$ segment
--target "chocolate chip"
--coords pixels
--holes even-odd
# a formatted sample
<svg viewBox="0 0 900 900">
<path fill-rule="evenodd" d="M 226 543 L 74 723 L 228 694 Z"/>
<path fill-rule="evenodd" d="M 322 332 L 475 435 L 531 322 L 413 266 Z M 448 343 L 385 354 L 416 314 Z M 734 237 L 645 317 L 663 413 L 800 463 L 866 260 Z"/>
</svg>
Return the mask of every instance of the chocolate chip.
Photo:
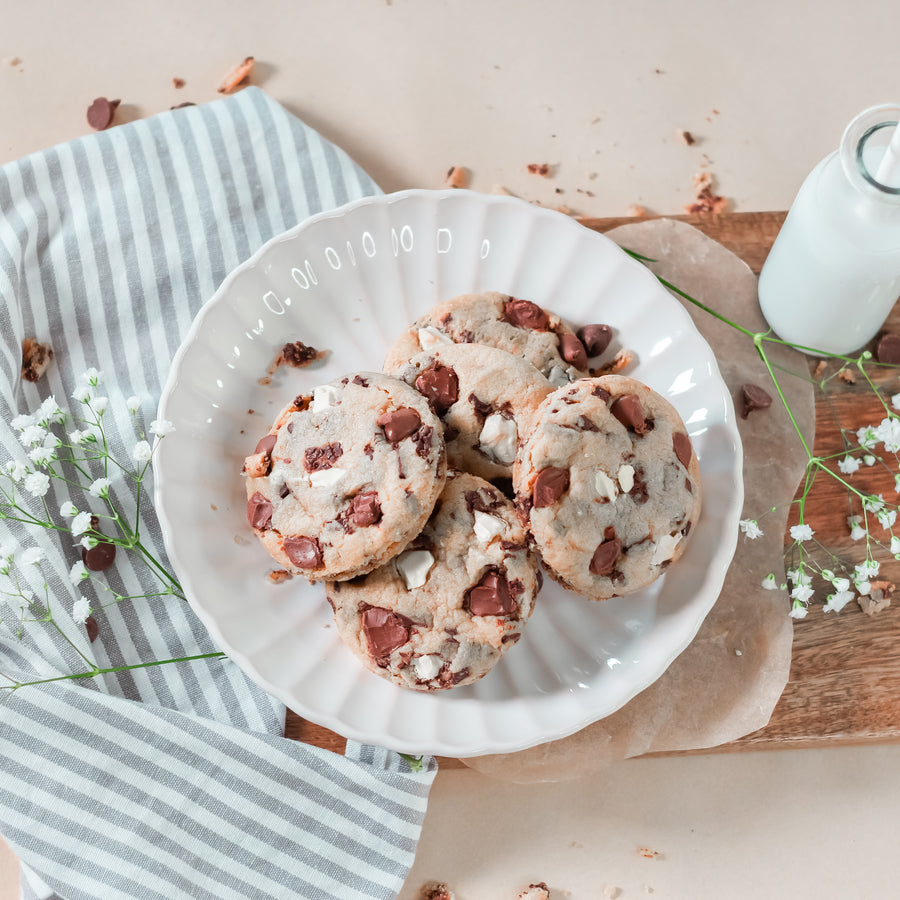
<svg viewBox="0 0 900 900">
<path fill-rule="evenodd" d="M 255 492 L 249 499 L 247 505 L 247 518 L 249 523 L 253 528 L 261 530 L 267 530 L 271 528 L 273 508 L 271 503 L 264 495 L 259 492 Z"/>
<path fill-rule="evenodd" d="M 474 414 L 479 421 L 483 423 L 486 418 L 492 414 L 494 410 L 492 405 L 488 402 L 483 401 L 473 393 L 470 393 L 466 400 L 473 406 Z"/>
<path fill-rule="evenodd" d="M 103 96 L 94 100 L 87 110 L 87 122 L 93 129 L 99 131 L 104 130 L 110 126 L 114 117 L 115 112 L 121 101 L 119 99 L 113 100 L 109 100 Z"/>
<path fill-rule="evenodd" d="M 741 392 L 742 406 L 741 417 L 745 419 L 755 410 L 768 408 L 772 402 L 771 396 L 763 389 L 756 385 L 747 383 L 741 386 Z"/>
<path fill-rule="evenodd" d="M 361 624 L 370 655 L 382 665 L 386 665 L 391 652 L 407 643 L 413 623 L 409 618 L 393 611 L 379 607 L 367 606 L 361 613 Z"/>
<path fill-rule="evenodd" d="M 299 568 L 308 569 L 316 568 L 322 565 L 323 557 L 321 546 L 316 538 L 306 536 L 286 537 L 283 542 L 283 550 L 293 564 Z"/>
<path fill-rule="evenodd" d="M 586 349 L 587 354 L 591 357 L 595 357 L 600 355 L 606 350 L 610 343 L 612 338 L 612 330 L 609 325 L 595 324 L 589 324 L 578 329 L 576 333 Z"/>
<path fill-rule="evenodd" d="M 635 394 L 625 394 L 615 400 L 610 409 L 615 418 L 625 426 L 631 429 L 638 435 L 644 435 L 652 429 L 650 422 L 646 419 L 639 397 Z"/>
<path fill-rule="evenodd" d="M 352 380 L 352 383 L 365 388 L 369 386 L 369 381 L 360 375 L 356 375 Z"/>
<path fill-rule="evenodd" d="M 304 466 L 307 472 L 314 472 L 332 468 L 337 460 L 343 453 L 342 446 L 338 441 L 321 446 L 308 448 L 304 451 Z"/>
<path fill-rule="evenodd" d="M 635 471 L 633 485 L 628 494 L 637 504 L 643 504 L 647 502 L 649 498 L 648 486 L 643 476 L 644 474 L 642 469 L 638 468 Z"/>
<path fill-rule="evenodd" d="M 367 443 L 363 449 L 364 454 L 370 459 L 372 459 L 374 454 L 374 449 L 371 443 Z"/>
<path fill-rule="evenodd" d="M 87 569 L 94 571 L 103 571 L 109 568 L 114 564 L 116 552 L 116 545 L 99 537 L 99 541 L 93 548 L 82 547 L 81 552 L 82 560 Z"/>
<path fill-rule="evenodd" d="M 692 455 L 692 446 L 690 438 L 686 433 L 677 432 L 673 434 L 673 450 L 679 462 L 686 468 L 688 468 Z"/>
<path fill-rule="evenodd" d="M 622 545 L 621 540 L 617 539 L 604 541 L 598 545 L 593 555 L 589 565 L 589 570 L 592 574 L 600 576 L 608 576 L 613 573 L 615 567 L 615 563 L 621 551 Z"/>
<path fill-rule="evenodd" d="M 503 316 L 505 321 L 516 326 L 537 331 L 548 331 L 550 323 L 548 314 L 538 305 L 528 300 L 512 298 L 504 303 L 504 311 Z"/>
<path fill-rule="evenodd" d="M 511 593 L 506 578 L 496 569 L 491 568 L 485 573 L 478 583 L 467 590 L 463 606 L 473 615 L 480 616 L 494 615 L 499 616 L 509 615 L 517 611 L 518 605 Z"/>
<path fill-rule="evenodd" d="M 412 438 L 416 448 L 416 454 L 422 458 L 427 459 L 433 444 L 433 427 L 422 425 L 415 433 Z"/>
<path fill-rule="evenodd" d="M 377 492 L 372 490 L 355 495 L 349 507 L 349 518 L 356 527 L 366 527 L 378 523 L 382 516 L 382 512 Z"/>
<path fill-rule="evenodd" d="M 595 385 L 592 389 L 591 394 L 601 399 L 605 402 L 608 402 L 611 396 L 609 392 L 599 385 Z"/>
<path fill-rule="evenodd" d="M 450 367 L 434 362 L 415 379 L 415 387 L 428 401 L 435 414 L 439 416 L 443 415 L 459 398 L 459 382 L 456 372 Z"/>
<path fill-rule="evenodd" d="M 254 451 L 254 454 L 264 453 L 269 454 L 274 447 L 277 440 L 277 434 L 266 434 L 258 443 Z"/>
<path fill-rule="evenodd" d="M 581 415 L 576 425 L 577 429 L 584 432 L 599 432 L 599 428 L 591 419 L 584 415 Z"/>
<path fill-rule="evenodd" d="M 459 333 L 457 342 L 462 343 L 474 343 L 474 333 L 470 330 L 466 329 Z"/>
<path fill-rule="evenodd" d="M 887 364 L 896 365 L 900 364 L 900 335 L 892 333 L 885 333 L 879 340 L 876 349 L 876 357 L 878 362 Z"/>
<path fill-rule="evenodd" d="M 388 441 L 396 445 L 402 440 L 416 432 L 421 424 L 421 419 L 417 411 L 409 407 L 402 407 L 389 411 L 378 417 L 376 424 L 382 428 Z"/>
<path fill-rule="evenodd" d="M 313 347 L 305 345 L 300 340 L 292 343 L 286 343 L 281 350 L 281 357 L 285 363 L 293 367 L 300 368 L 305 367 L 323 355 Z"/>
<path fill-rule="evenodd" d="M 576 335 L 569 333 L 565 333 L 559 336 L 559 346 L 560 352 L 564 360 L 579 369 L 587 369 L 587 355 L 584 344 Z"/>
<path fill-rule="evenodd" d="M 491 513 L 504 505 L 504 498 L 498 494 L 487 489 L 480 489 L 465 492 L 464 498 L 467 510 L 471 513 L 477 511 L 487 513 Z"/>
<path fill-rule="evenodd" d="M 539 472 L 533 486 L 532 495 L 534 508 L 542 508 L 552 506 L 568 489 L 570 481 L 570 474 L 568 468 L 548 467 Z"/>
<path fill-rule="evenodd" d="M 99 631 L 99 627 L 96 619 L 92 616 L 88 616 L 84 622 L 89 640 L 91 644 L 98 637 Z"/>
<path fill-rule="evenodd" d="M 290 495 L 291 491 L 287 484 L 288 483 L 283 483 L 279 491 L 279 498 L 283 499 Z"/>
</svg>

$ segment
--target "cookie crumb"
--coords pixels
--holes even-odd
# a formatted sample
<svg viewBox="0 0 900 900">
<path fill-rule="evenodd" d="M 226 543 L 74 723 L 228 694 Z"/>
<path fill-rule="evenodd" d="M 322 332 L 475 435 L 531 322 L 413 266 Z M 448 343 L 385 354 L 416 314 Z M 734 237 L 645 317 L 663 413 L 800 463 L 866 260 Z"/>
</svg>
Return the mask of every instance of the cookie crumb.
<svg viewBox="0 0 900 900">
<path fill-rule="evenodd" d="M 272 375 L 279 366 L 285 365 L 295 368 L 305 368 L 314 362 L 323 358 L 327 355 L 327 351 L 321 351 L 298 340 L 284 344 L 268 369 L 268 375 Z"/>
<path fill-rule="evenodd" d="M 46 372 L 53 358 L 53 352 L 49 343 L 42 343 L 33 338 L 24 338 L 22 346 L 22 361 L 21 378 L 33 383 L 38 381 Z"/>
<path fill-rule="evenodd" d="M 648 213 L 645 207 L 637 204 L 630 204 L 626 210 L 625 216 L 641 218 L 647 217 Z"/>
<path fill-rule="evenodd" d="M 602 896 L 608 900 L 615 900 L 620 894 L 620 889 L 616 886 L 608 884 L 604 884 L 602 888 Z"/>
<path fill-rule="evenodd" d="M 637 851 L 642 857 L 649 859 L 655 859 L 660 858 L 661 854 L 657 851 L 645 846 L 640 846 Z"/>
<path fill-rule="evenodd" d="M 446 173 L 444 180 L 444 187 L 453 188 L 464 188 L 468 187 L 469 181 L 469 170 L 461 166 L 451 166 Z"/>
<path fill-rule="evenodd" d="M 548 885 L 544 882 L 530 883 L 526 888 L 521 889 L 517 895 L 517 900 L 549 900 L 550 896 L 550 891 Z"/>
<path fill-rule="evenodd" d="M 611 361 L 595 369 L 589 370 L 592 376 L 597 377 L 614 374 L 617 374 L 629 366 L 633 361 L 634 357 L 632 352 L 623 348 L 617 352 Z"/>
<path fill-rule="evenodd" d="M 814 372 L 814 377 L 818 378 L 822 376 L 827 366 L 826 361 L 824 360 L 820 360 L 817 365 Z"/>
<path fill-rule="evenodd" d="M 267 578 L 272 584 L 279 584 L 291 579 L 292 579 L 293 575 L 285 569 L 277 569 L 279 570 L 274 570 L 268 573 Z"/>
<path fill-rule="evenodd" d="M 693 203 L 685 205 L 684 210 L 690 214 L 719 214 L 725 212 L 728 207 L 728 200 L 722 196 L 713 193 L 713 176 L 709 171 L 703 171 L 694 176 L 693 180 L 696 191 L 695 199 Z"/>
<path fill-rule="evenodd" d="M 866 595 L 859 595 L 857 599 L 859 606 L 865 614 L 871 616 L 890 606 L 894 587 L 893 583 L 885 581 L 876 581 L 870 583 L 870 592 Z"/>
<path fill-rule="evenodd" d="M 421 887 L 420 891 L 419 900 L 455 900 L 454 894 L 450 890 L 446 883 L 434 882 L 428 882 Z"/>
<path fill-rule="evenodd" d="M 179 77 L 175 77 L 172 79 L 173 83 L 173 87 L 176 89 L 181 89 L 185 87 L 186 83 L 185 79 Z"/>
<path fill-rule="evenodd" d="M 696 140 L 692 133 L 686 130 L 680 130 L 676 132 L 679 141 L 687 146 L 691 146 L 695 144 Z"/>
<path fill-rule="evenodd" d="M 848 368 L 842 368 L 838 373 L 839 380 L 851 385 L 856 383 L 856 377 L 853 371 Z"/>
<path fill-rule="evenodd" d="M 247 82 L 255 64 L 255 58 L 252 56 L 247 56 L 241 63 L 228 73 L 217 88 L 218 93 L 226 94 L 231 92 L 243 84 Z"/>
<path fill-rule="evenodd" d="M 551 170 L 549 163 L 531 163 L 527 165 L 527 171 L 532 174 L 536 174 L 545 177 L 549 177 Z"/>
</svg>

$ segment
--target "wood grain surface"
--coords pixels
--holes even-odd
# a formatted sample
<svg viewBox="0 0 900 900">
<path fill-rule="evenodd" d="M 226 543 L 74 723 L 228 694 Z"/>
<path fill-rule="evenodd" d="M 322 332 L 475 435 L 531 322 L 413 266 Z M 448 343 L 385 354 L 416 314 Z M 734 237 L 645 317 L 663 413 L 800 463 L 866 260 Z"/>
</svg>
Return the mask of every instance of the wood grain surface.
<svg viewBox="0 0 900 900">
<path fill-rule="evenodd" d="M 822 612 L 821 602 L 813 601 L 808 617 L 795 623 L 790 678 L 766 728 L 712 749 L 717 752 L 895 741 L 900 736 L 900 598 L 897 603 L 873 615 L 866 615 L 853 600 L 839 614 Z M 857 375 L 854 385 L 834 376 L 817 393 L 815 454 L 822 457 L 843 450 L 845 437 L 855 447 L 854 430 L 864 424 L 879 424 L 885 412 L 865 379 Z M 740 257 L 758 274 L 786 213 L 779 212 L 674 217 L 694 225 Z M 807 501 L 806 516 L 826 550 L 852 565 L 864 558 L 863 542 L 850 541 L 846 518 L 852 512 L 846 491 L 835 480 L 820 474 Z M 345 739 L 288 711 L 285 735 L 343 754 Z M 893 475 L 887 467 L 879 464 L 854 475 L 853 484 L 895 503 Z M 900 392 L 900 370 L 880 367 L 872 376 L 888 403 L 893 395 Z M 900 584 L 900 565 L 884 548 L 877 548 L 874 555 L 882 564 L 879 579 Z M 601 232 L 636 220 L 627 218 L 581 219 L 585 226 Z M 900 333 L 900 303 L 884 328 Z M 818 378 L 836 374 L 839 364 L 830 361 Z M 825 549 L 815 553 L 822 565 L 829 563 Z M 443 766 L 462 766 L 461 761 L 441 759 Z M 873 532 L 889 540 L 888 533 L 875 526 Z M 891 456 L 885 460 L 896 471 L 898 462 Z M 811 374 L 818 363 L 810 360 Z"/>
</svg>

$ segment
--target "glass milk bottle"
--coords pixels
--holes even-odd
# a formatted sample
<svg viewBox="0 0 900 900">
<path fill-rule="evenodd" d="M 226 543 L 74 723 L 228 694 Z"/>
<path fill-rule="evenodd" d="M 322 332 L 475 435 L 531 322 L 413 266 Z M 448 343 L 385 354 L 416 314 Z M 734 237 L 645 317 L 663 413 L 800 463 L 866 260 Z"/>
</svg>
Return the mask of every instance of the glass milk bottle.
<svg viewBox="0 0 900 900">
<path fill-rule="evenodd" d="M 759 300 L 763 315 L 780 338 L 805 348 L 843 355 L 858 349 L 878 333 L 900 293 L 900 105 L 890 104 L 869 108 L 854 119 L 845 131 L 839 149 L 819 163 L 802 185 L 764 265 L 759 280 Z"/>
</svg>

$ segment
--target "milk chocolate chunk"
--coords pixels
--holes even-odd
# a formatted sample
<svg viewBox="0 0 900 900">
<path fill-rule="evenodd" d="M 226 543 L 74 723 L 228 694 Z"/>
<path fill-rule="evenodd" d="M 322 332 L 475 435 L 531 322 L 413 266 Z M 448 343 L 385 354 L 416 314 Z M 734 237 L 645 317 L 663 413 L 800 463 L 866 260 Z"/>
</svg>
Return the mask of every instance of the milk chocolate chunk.
<svg viewBox="0 0 900 900">
<path fill-rule="evenodd" d="M 545 331 L 549 330 L 550 321 L 547 313 L 538 305 L 528 300 L 512 298 L 504 303 L 504 317 L 507 322 L 516 326 L 537 331 Z"/>
<path fill-rule="evenodd" d="M 589 565 L 589 570 L 592 574 L 600 576 L 609 576 L 614 570 L 616 561 L 622 549 L 622 543 L 618 538 L 610 540 L 606 540 L 597 546 Z"/>
<path fill-rule="evenodd" d="M 385 413 L 378 417 L 376 424 L 382 428 L 388 441 L 395 444 L 416 432 L 421 424 L 421 419 L 417 411 L 409 407 L 402 407 Z"/>
<path fill-rule="evenodd" d="M 271 528 L 273 509 L 271 502 L 260 492 L 256 492 L 248 499 L 247 510 L 247 516 L 250 526 L 256 529 L 266 530 Z"/>
<path fill-rule="evenodd" d="M 491 404 L 480 399 L 474 393 L 470 393 L 467 399 L 472 405 L 475 414 L 478 419 L 483 422 L 494 410 Z"/>
<path fill-rule="evenodd" d="M 434 363 L 422 372 L 415 380 L 415 387 L 428 401 L 435 414 L 439 416 L 443 415 L 459 398 L 459 383 L 457 374 L 452 368 L 438 363 Z"/>
<path fill-rule="evenodd" d="M 432 426 L 421 426 L 415 433 L 412 438 L 416 448 L 416 454 L 423 459 L 427 459 L 433 444 L 433 434 L 434 430 Z"/>
<path fill-rule="evenodd" d="M 293 564 L 299 568 L 308 569 L 316 568 L 322 565 L 323 558 L 321 546 L 316 538 L 306 536 L 286 537 L 283 542 L 283 550 Z"/>
<path fill-rule="evenodd" d="M 84 624 L 85 624 L 87 635 L 90 643 L 93 643 L 98 636 L 99 632 L 99 627 L 96 619 L 92 616 L 88 616 L 85 620 Z"/>
<path fill-rule="evenodd" d="M 591 392 L 593 396 L 597 396 L 605 402 L 609 401 L 611 394 L 599 385 L 595 385 L 592 389 Z"/>
<path fill-rule="evenodd" d="M 361 613 L 361 622 L 369 652 L 376 662 L 384 660 L 385 664 L 391 652 L 407 643 L 413 623 L 409 618 L 393 611 L 378 607 L 366 607 Z"/>
<path fill-rule="evenodd" d="M 94 100 L 88 108 L 86 116 L 88 123 L 94 130 L 104 130 L 109 127 L 113 120 L 116 110 L 121 103 L 120 99 L 110 100 L 104 97 L 101 97 Z"/>
<path fill-rule="evenodd" d="M 551 506 L 569 489 L 570 475 L 568 468 L 548 467 L 539 472 L 533 486 L 532 496 L 534 508 L 543 508 Z"/>
<path fill-rule="evenodd" d="M 625 394 L 614 401 L 610 409 L 615 418 L 628 428 L 632 429 L 637 435 L 644 435 L 651 430 L 650 424 L 646 418 L 639 397 L 635 394 Z"/>
<path fill-rule="evenodd" d="M 673 434 L 673 449 L 678 460 L 686 469 L 689 465 L 692 454 L 692 447 L 690 439 L 686 433 L 677 432 Z"/>
<path fill-rule="evenodd" d="M 277 440 L 277 434 L 266 434 L 258 443 L 254 451 L 254 454 L 265 453 L 271 453 Z"/>
<path fill-rule="evenodd" d="M 308 346 L 299 340 L 291 343 L 287 343 L 282 347 L 281 354 L 281 358 L 286 364 L 297 368 L 302 368 L 325 355 L 313 347 Z"/>
<path fill-rule="evenodd" d="M 900 364 L 900 335 L 891 333 L 886 333 L 879 339 L 876 349 L 876 357 L 878 362 L 887 364 L 896 365 Z"/>
<path fill-rule="evenodd" d="M 373 525 L 380 521 L 382 513 L 377 491 L 371 491 L 358 494 L 354 497 L 350 505 L 349 519 L 356 527 L 365 527 Z"/>
<path fill-rule="evenodd" d="M 576 335 L 569 333 L 565 333 L 559 336 L 559 346 L 560 352 L 564 360 L 579 369 L 585 369 L 587 366 L 587 355 L 585 347 L 582 342 Z"/>
<path fill-rule="evenodd" d="M 762 388 L 753 384 L 748 383 L 741 386 L 741 392 L 742 406 L 741 417 L 745 419 L 755 410 L 768 408 L 772 402 L 771 396 Z"/>
<path fill-rule="evenodd" d="M 307 448 L 304 453 L 304 467 L 308 473 L 332 468 L 337 460 L 343 453 L 342 445 L 338 442 L 334 442 L 322 446 Z"/>
<path fill-rule="evenodd" d="M 115 561 L 116 549 L 116 545 L 100 537 L 98 542 L 94 547 L 90 548 L 83 547 L 81 552 L 82 560 L 87 569 L 98 572 L 103 571 L 111 567 Z"/>
<path fill-rule="evenodd" d="M 511 592 L 505 576 L 496 569 L 490 569 L 483 576 L 477 584 L 467 590 L 465 598 L 465 607 L 472 615 L 481 616 L 496 615 L 494 616 L 508 615 L 517 611 L 518 605 Z"/>
<path fill-rule="evenodd" d="M 593 357 L 601 355 L 608 347 L 612 339 L 612 330 L 610 326 L 601 324 L 589 324 L 578 329 L 576 333 L 586 349 L 588 356 Z"/>
</svg>

